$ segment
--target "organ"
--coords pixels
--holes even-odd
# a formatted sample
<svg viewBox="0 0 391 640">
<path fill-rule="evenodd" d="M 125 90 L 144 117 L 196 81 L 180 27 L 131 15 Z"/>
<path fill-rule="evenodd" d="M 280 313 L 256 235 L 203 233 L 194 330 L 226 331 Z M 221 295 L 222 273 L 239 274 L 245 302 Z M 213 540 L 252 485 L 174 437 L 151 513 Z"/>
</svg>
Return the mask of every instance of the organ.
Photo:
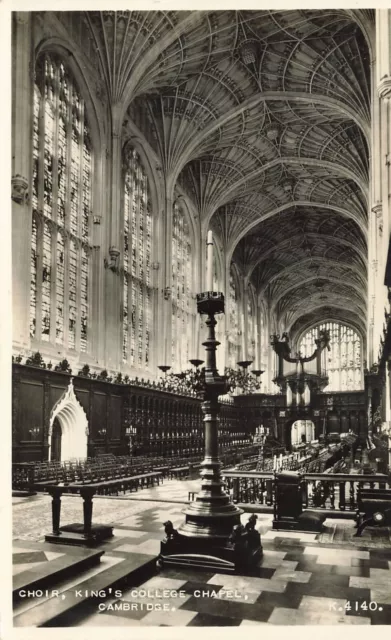
<svg viewBox="0 0 391 640">
<path fill-rule="evenodd" d="M 326 360 L 324 356 L 325 351 L 330 349 L 329 345 L 330 337 L 327 330 L 319 330 L 319 338 L 315 341 L 316 347 L 310 356 L 304 357 L 299 351 L 292 356 L 288 333 L 284 332 L 281 337 L 277 334 L 271 335 L 271 345 L 276 355 L 276 367 L 274 381 L 280 388 L 281 392 L 286 396 L 286 406 L 290 408 L 298 408 L 309 407 L 311 403 L 311 394 L 322 390 L 329 384 L 325 364 Z"/>
</svg>

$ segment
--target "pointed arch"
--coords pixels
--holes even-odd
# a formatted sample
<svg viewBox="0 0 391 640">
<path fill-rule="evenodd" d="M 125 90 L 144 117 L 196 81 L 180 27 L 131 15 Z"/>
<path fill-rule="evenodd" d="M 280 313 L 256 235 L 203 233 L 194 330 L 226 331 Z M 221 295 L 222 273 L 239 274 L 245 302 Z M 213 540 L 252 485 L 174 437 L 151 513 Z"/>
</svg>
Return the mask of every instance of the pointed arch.
<svg viewBox="0 0 391 640">
<path fill-rule="evenodd" d="M 50 414 L 49 431 L 49 460 L 51 456 L 51 443 L 53 431 L 53 425 L 56 419 L 57 419 L 61 428 L 61 459 L 62 461 L 74 458 L 83 458 L 87 457 L 87 447 L 89 430 L 87 417 L 83 408 L 76 397 L 73 384 L 73 379 L 71 378 L 69 386 L 54 406 Z"/>
</svg>

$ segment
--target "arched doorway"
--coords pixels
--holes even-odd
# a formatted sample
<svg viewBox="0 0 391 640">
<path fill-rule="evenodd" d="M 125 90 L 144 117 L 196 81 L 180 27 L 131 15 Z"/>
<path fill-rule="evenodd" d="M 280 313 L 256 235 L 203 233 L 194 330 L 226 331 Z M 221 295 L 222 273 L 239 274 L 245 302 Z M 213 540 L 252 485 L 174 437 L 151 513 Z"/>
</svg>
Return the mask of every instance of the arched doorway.
<svg viewBox="0 0 391 640">
<path fill-rule="evenodd" d="M 87 458 L 88 423 L 86 415 L 81 405 L 75 396 L 72 378 L 68 388 L 64 393 L 54 407 L 51 413 L 49 428 L 49 459 L 52 460 L 64 461 L 76 458 Z"/>
<path fill-rule="evenodd" d="M 291 442 L 292 446 L 303 444 L 305 443 L 308 444 L 315 439 L 315 426 L 313 422 L 309 420 L 297 420 L 292 423 L 291 430 Z"/>
<path fill-rule="evenodd" d="M 53 461 L 61 461 L 61 445 L 62 431 L 61 426 L 59 421 L 56 417 L 53 423 L 51 442 L 51 454 L 50 459 Z"/>
</svg>

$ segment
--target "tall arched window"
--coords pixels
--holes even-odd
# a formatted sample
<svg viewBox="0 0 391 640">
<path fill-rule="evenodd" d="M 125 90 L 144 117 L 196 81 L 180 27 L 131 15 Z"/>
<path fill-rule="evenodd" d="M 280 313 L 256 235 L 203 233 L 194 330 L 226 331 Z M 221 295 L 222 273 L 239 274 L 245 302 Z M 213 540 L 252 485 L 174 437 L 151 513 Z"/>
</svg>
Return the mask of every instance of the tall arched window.
<svg viewBox="0 0 391 640">
<path fill-rule="evenodd" d="M 152 228 L 152 221 L 148 181 L 146 173 L 142 165 L 139 154 L 133 149 L 127 148 L 125 162 L 124 191 L 123 265 L 124 272 L 123 281 L 123 324 L 122 353 L 123 363 L 140 368 L 148 368 L 150 361 L 150 353 L 152 322 L 151 256 Z"/>
<path fill-rule="evenodd" d="M 219 280 L 219 268 L 217 255 L 217 251 L 215 242 L 214 240 L 213 253 L 213 261 L 212 265 L 213 273 L 213 290 L 216 291 L 220 291 Z M 208 246 L 205 242 L 205 266 L 207 263 L 207 248 Z"/>
<path fill-rule="evenodd" d="M 30 334 L 33 339 L 63 346 L 68 349 L 84 352 L 88 351 L 89 327 L 91 316 L 90 288 L 91 284 L 91 223 L 93 155 L 90 134 L 84 101 L 71 74 L 58 56 L 46 54 L 39 58 L 35 71 L 33 115 L 33 169 L 32 202 L 33 211 L 32 228 L 30 301 Z"/>
<path fill-rule="evenodd" d="M 239 354 L 240 339 L 239 332 L 239 319 L 238 296 L 235 277 L 231 266 L 229 285 L 229 326 L 228 349 L 228 365 L 233 368 L 235 368 L 238 360 Z"/>
<path fill-rule="evenodd" d="M 193 332 L 196 309 L 196 303 L 192 296 L 192 265 L 193 259 L 190 233 L 190 229 L 183 209 L 178 201 L 175 201 L 173 209 L 172 238 L 172 364 L 175 369 L 183 370 L 188 368 L 191 356 L 191 340 Z"/>
<path fill-rule="evenodd" d="M 325 350 L 326 372 L 329 378 L 329 383 L 324 391 L 339 391 L 360 390 L 363 388 L 362 367 L 362 342 L 360 337 L 354 329 L 343 324 L 331 322 L 327 322 L 318 325 L 309 330 L 300 341 L 300 350 L 303 356 L 310 356 L 316 348 L 315 341 L 319 335 L 319 330 L 326 329 L 330 332 L 330 351 Z"/>
<path fill-rule="evenodd" d="M 255 311 L 255 307 L 253 291 L 251 287 L 249 287 L 247 305 L 247 333 L 248 355 L 249 359 L 254 361 L 255 357 L 255 324 L 256 320 Z"/>
</svg>

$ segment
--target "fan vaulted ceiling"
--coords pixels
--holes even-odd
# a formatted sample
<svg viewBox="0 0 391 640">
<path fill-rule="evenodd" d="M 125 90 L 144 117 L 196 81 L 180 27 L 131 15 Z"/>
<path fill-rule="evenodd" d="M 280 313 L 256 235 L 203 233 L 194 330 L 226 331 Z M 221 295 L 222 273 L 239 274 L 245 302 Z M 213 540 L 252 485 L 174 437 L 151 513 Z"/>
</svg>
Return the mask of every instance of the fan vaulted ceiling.
<svg viewBox="0 0 391 640">
<path fill-rule="evenodd" d="M 259 11 L 163 12 L 87 12 L 83 17 L 95 45 L 110 104 L 119 105 L 124 117 L 124 134 L 128 117 L 134 122 L 157 154 L 167 184 L 178 182 L 192 201 L 205 228 L 211 226 L 219 236 L 222 245 L 271 306 L 281 326 L 296 333 L 325 317 L 348 321 L 364 332 L 366 323 L 367 235 L 370 111 L 370 40 L 374 25 L 373 11 L 325 10 Z"/>
</svg>

